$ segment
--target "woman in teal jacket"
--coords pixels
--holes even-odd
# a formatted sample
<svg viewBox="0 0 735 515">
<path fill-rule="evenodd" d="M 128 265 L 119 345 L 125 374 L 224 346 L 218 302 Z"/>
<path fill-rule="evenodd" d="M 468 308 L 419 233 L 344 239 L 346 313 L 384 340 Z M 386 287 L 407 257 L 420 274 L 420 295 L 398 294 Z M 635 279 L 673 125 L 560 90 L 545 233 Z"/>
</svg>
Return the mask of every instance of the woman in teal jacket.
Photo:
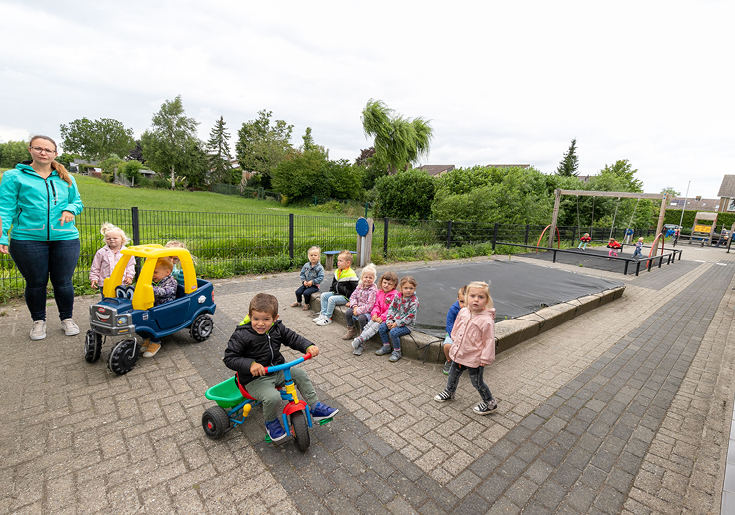
<svg viewBox="0 0 735 515">
<path fill-rule="evenodd" d="M 47 285 L 50 277 L 63 329 L 67 336 L 79 334 L 79 328 L 72 319 L 74 299 L 72 278 L 80 253 L 79 233 L 74 222 L 75 216 L 82 212 L 83 206 L 75 181 L 61 164 L 56 162 L 57 146 L 51 138 L 44 136 L 33 136 L 28 147 L 32 157 L 30 164 L 18 164 L 16 168 L 5 172 L 0 183 L 0 219 L 3 227 L 0 236 L 0 253 L 9 254 L 26 281 L 25 300 L 33 320 L 30 336 L 33 341 L 46 338 L 46 309 Z"/>
</svg>

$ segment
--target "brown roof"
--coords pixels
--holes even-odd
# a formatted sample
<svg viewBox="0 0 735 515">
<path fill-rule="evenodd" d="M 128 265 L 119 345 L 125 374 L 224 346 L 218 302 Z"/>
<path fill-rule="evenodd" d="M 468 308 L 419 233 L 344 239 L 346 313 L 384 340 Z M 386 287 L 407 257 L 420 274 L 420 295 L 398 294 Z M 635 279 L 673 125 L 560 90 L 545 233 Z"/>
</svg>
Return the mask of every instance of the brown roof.
<svg viewBox="0 0 735 515">
<path fill-rule="evenodd" d="M 435 176 L 440 175 L 443 173 L 453 170 L 456 167 L 453 165 L 424 165 L 418 168 L 418 169 L 427 171 L 430 175 Z"/>
<path fill-rule="evenodd" d="M 488 168 L 512 168 L 516 167 L 521 168 L 528 168 L 532 165 L 528 164 L 489 164 L 485 166 Z"/>
<path fill-rule="evenodd" d="M 735 175 L 724 175 L 718 195 L 720 197 L 735 198 Z"/>
</svg>

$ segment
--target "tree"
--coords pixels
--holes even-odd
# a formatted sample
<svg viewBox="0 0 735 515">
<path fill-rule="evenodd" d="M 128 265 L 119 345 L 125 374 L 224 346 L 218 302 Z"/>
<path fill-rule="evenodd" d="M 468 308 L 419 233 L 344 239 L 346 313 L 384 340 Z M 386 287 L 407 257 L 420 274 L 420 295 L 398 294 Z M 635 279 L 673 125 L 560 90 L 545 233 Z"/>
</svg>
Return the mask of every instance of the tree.
<svg viewBox="0 0 735 515">
<path fill-rule="evenodd" d="M 667 194 L 669 199 L 673 198 L 674 197 L 680 196 L 681 193 L 675 190 L 673 187 L 668 186 L 664 188 L 661 191 L 662 194 Z"/>
<path fill-rule="evenodd" d="M 532 168 L 490 168 L 477 166 L 469 169 L 456 169 L 441 175 L 436 180 L 436 191 L 432 206 L 432 212 L 435 219 L 484 223 L 499 222 L 507 224 L 546 224 L 550 220 L 554 198 L 549 194 L 545 175 Z M 472 230 L 464 225 L 459 225 L 451 230 L 458 233 L 469 232 L 465 236 L 469 237 Z"/>
<path fill-rule="evenodd" d="M 578 176 L 578 159 L 576 153 L 576 138 L 574 138 L 568 150 L 564 155 L 556 171 L 556 175 L 569 177 L 574 176 Z"/>
<path fill-rule="evenodd" d="M 0 143 L 0 167 L 5 168 L 13 168 L 20 163 L 31 160 L 31 156 L 28 150 L 28 143 L 23 141 L 9 141 L 6 143 Z"/>
<path fill-rule="evenodd" d="M 172 101 L 165 101 L 162 105 L 160 111 L 153 116 L 152 120 L 151 129 L 145 131 L 141 139 L 144 157 L 152 169 L 170 177 L 172 189 L 175 189 L 177 171 L 182 175 L 203 177 L 205 164 L 204 157 L 199 140 L 195 137 L 196 129 L 199 123 L 193 118 L 186 117 L 180 94 Z"/>
<path fill-rule="evenodd" d="M 416 164 L 421 156 L 428 156 L 433 135 L 433 130 L 427 121 L 422 118 L 408 119 L 399 115 L 395 115 L 393 110 L 387 107 L 382 101 L 370 99 L 362 112 L 361 119 L 365 135 L 374 138 L 375 158 L 382 164 L 387 164 L 387 171 L 391 174 L 406 170 L 412 164 Z"/>
<path fill-rule="evenodd" d="M 231 182 L 232 176 L 232 169 L 230 149 L 228 141 L 230 134 L 226 131 L 225 124 L 222 115 L 212 129 L 207 145 L 207 149 L 209 169 L 209 182 Z"/>
<path fill-rule="evenodd" d="M 133 160 L 138 161 L 145 164 L 145 160 L 143 157 L 143 152 L 142 145 L 140 140 L 135 140 L 135 146 L 125 158 L 128 161 Z"/>
<path fill-rule="evenodd" d="M 330 183 L 322 176 L 321 170 L 326 161 L 326 157 L 320 152 L 312 150 L 302 152 L 294 151 L 284 158 L 272 172 L 272 186 L 278 191 L 287 197 L 289 202 L 296 202 L 316 196 L 321 197 L 330 197 Z"/>
<path fill-rule="evenodd" d="M 378 192 L 377 200 L 375 204 L 375 211 L 381 217 L 387 217 L 418 220 L 427 218 L 431 211 L 431 205 L 434 198 L 435 186 L 435 179 L 424 170 L 410 169 L 406 171 L 401 171 L 394 175 L 386 175 L 378 179 L 375 186 Z"/>
<path fill-rule="evenodd" d="M 126 129 L 122 123 L 114 119 L 104 118 L 97 120 L 90 120 L 86 118 L 74 120 L 67 125 L 60 125 L 60 131 L 62 138 L 61 146 L 65 152 L 76 154 L 87 160 L 101 161 L 112 154 L 127 155 L 135 146 L 132 129 Z"/>
<path fill-rule="evenodd" d="M 242 170 L 258 172 L 263 176 L 263 183 L 266 188 L 270 186 L 271 171 L 293 150 L 290 141 L 293 125 L 288 125 L 284 120 L 276 120 L 271 124 L 272 111 L 260 110 L 258 118 L 244 123 L 238 133 L 238 140 L 235 147 L 236 155 Z"/>
</svg>

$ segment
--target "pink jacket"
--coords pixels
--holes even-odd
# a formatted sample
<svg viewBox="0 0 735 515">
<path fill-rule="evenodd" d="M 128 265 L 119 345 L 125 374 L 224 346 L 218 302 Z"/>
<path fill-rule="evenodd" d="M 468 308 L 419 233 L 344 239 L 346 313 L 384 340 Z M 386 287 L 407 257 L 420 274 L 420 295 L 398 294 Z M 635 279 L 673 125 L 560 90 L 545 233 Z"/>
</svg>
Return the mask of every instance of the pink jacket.
<svg viewBox="0 0 735 515">
<path fill-rule="evenodd" d="M 480 367 L 482 362 L 487 366 L 495 360 L 495 335 L 494 331 L 495 309 L 486 309 L 473 316 L 467 307 L 461 309 L 455 321 L 451 336 L 454 343 L 450 348 L 449 357 L 452 361 L 470 368 Z"/>
<path fill-rule="evenodd" d="M 122 256 L 121 252 L 115 253 L 106 245 L 97 251 L 92 263 L 89 276 L 90 281 L 96 280 L 100 283 L 111 275 L 112 271 Z M 126 269 L 123 277 L 133 279 L 135 275 L 135 259 L 131 257 L 127 264 Z"/>
<path fill-rule="evenodd" d="M 386 294 L 382 289 L 379 289 L 376 298 L 374 306 L 370 314 L 372 319 L 373 316 L 379 316 L 384 323 L 387 316 L 387 312 L 391 304 L 394 297 L 398 295 L 398 291 L 394 289 Z"/>
</svg>

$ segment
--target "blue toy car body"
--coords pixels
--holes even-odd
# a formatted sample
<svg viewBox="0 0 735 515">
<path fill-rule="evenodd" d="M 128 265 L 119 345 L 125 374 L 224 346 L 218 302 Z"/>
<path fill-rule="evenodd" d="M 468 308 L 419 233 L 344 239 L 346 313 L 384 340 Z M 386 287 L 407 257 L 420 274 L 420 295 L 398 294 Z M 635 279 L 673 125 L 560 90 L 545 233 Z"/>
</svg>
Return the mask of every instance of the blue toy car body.
<svg viewBox="0 0 735 515">
<path fill-rule="evenodd" d="M 85 339 L 85 361 L 94 362 L 99 359 L 103 340 L 107 337 L 128 337 L 114 345 L 108 358 L 108 367 L 115 373 L 124 374 L 130 371 L 138 360 L 139 346 L 135 334 L 148 338 L 158 339 L 189 327 L 191 336 L 197 341 L 203 341 L 211 335 L 213 328 L 212 314 L 217 310 L 213 298 L 213 285 L 208 281 L 191 277 L 194 271 L 190 254 L 184 249 L 166 249 L 157 244 L 123 249 L 122 253 L 130 259 L 134 256 L 144 257 L 146 261 L 139 276 L 141 287 L 138 292 L 133 286 L 113 285 L 123 277 L 115 272 L 124 270 L 128 260 L 121 258 L 109 280 L 112 284 L 105 283 L 103 300 L 90 307 L 90 328 Z M 151 304 L 152 291 L 150 285 L 150 276 L 158 257 L 174 256 L 179 258 L 185 275 L 185 286 L 178 285 L 175 300 L 143 310 L 139 307 Z M 185 294 L 185 288 L 192 290 L 190 294 Z"/>
</svg>

